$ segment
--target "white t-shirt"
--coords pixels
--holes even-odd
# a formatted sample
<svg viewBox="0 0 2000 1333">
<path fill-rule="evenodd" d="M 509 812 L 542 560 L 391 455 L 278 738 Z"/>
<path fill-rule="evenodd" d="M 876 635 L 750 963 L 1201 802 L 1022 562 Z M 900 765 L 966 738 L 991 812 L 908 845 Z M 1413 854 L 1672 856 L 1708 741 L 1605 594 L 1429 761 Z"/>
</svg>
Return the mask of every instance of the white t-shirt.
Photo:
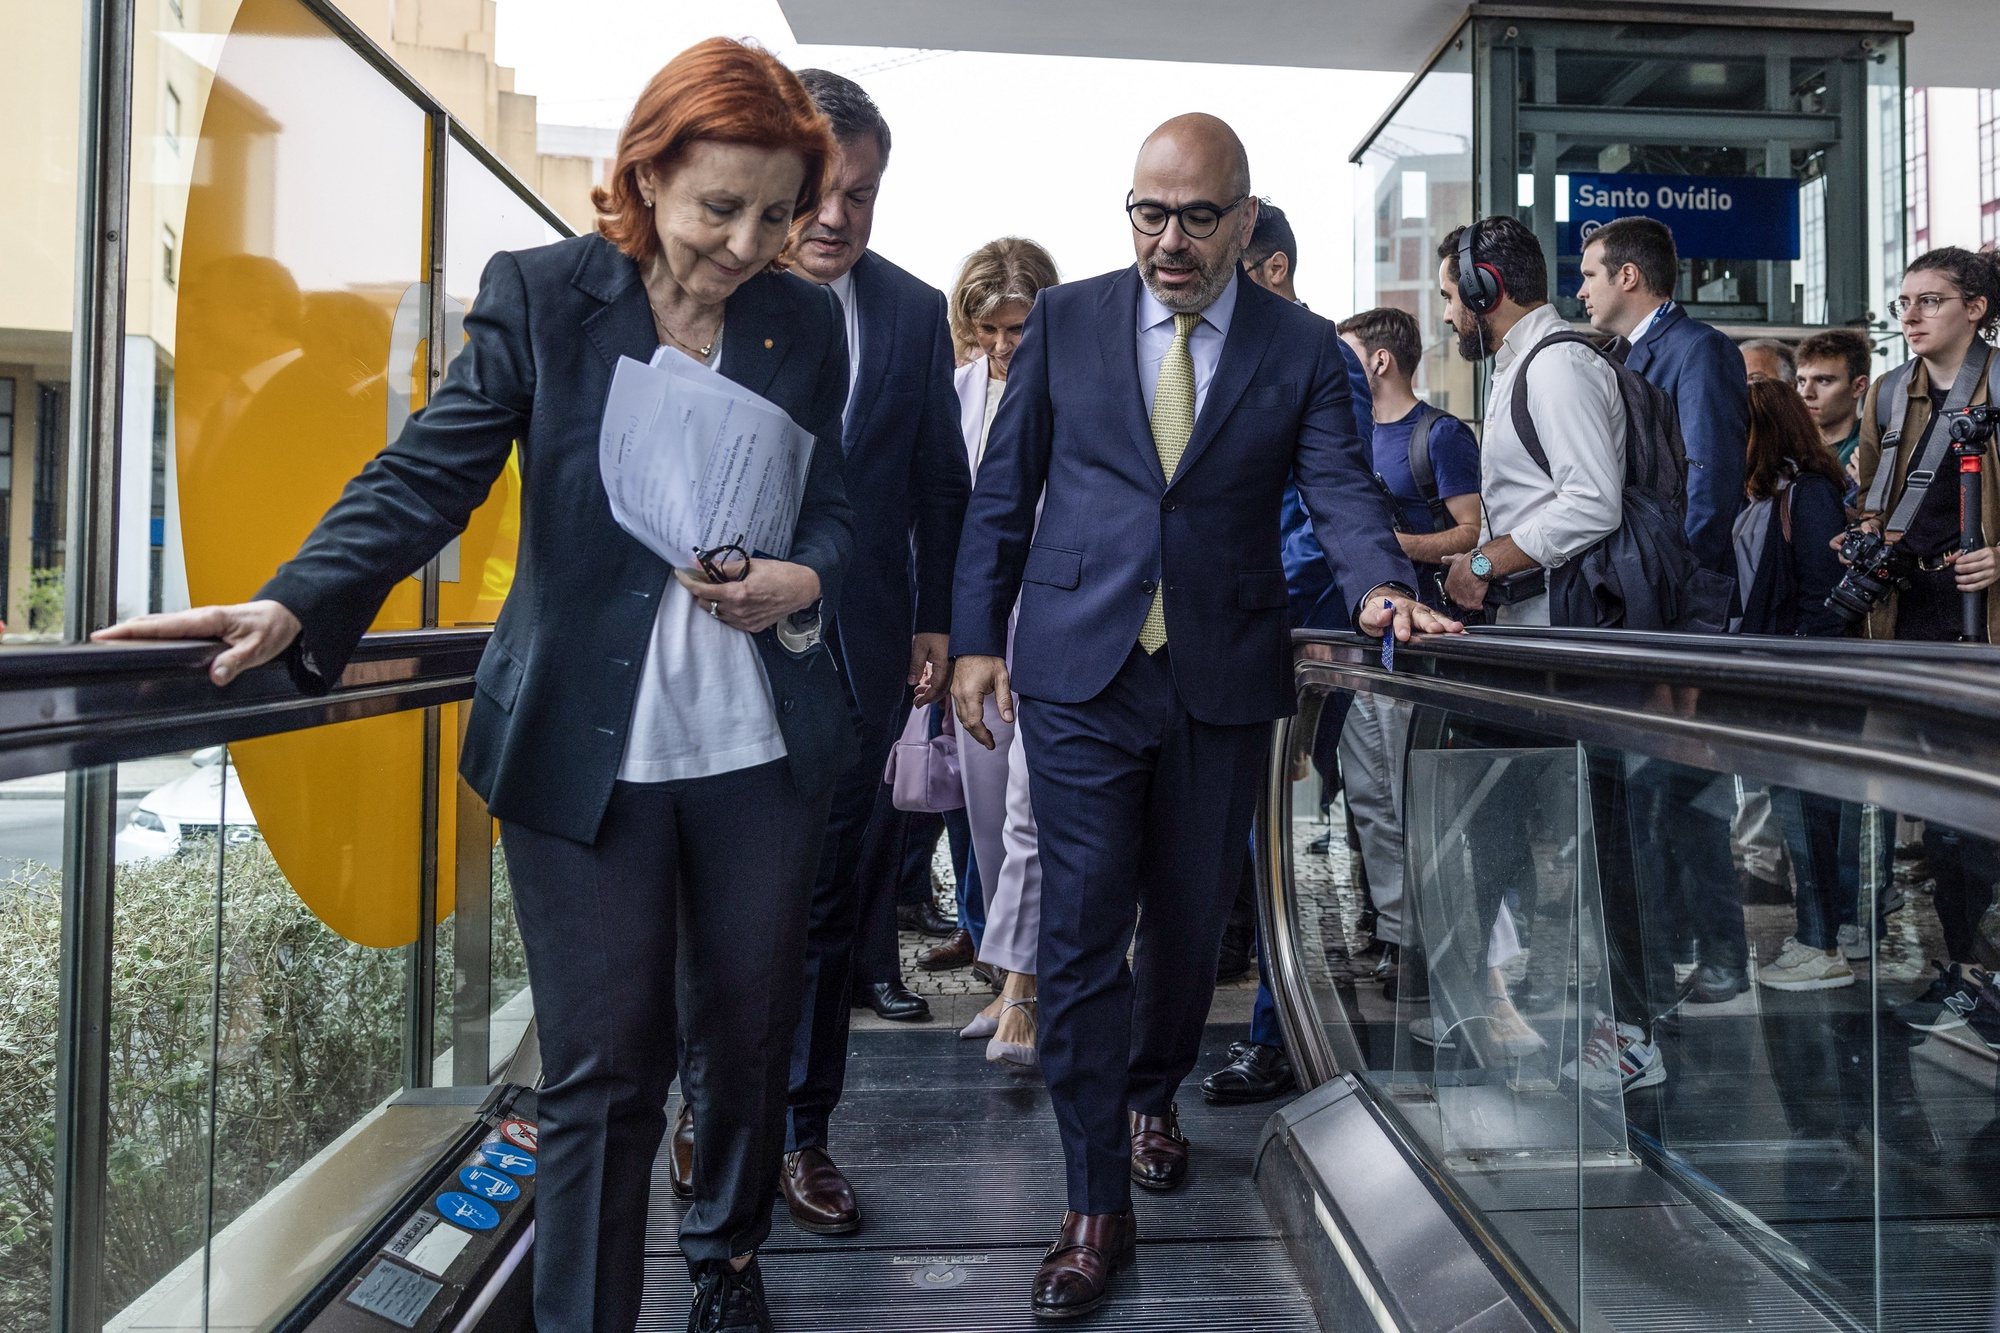
<svg viewBox="0 0 2000 1333">
<path fill-rule="evenodd" d="M 766 675 L 753 637 L 709 615 L 706 606 L 670 575 L 666 581 L 645 657 L 618 780 L 637 783 L 656 783 L 709 777 L 774 761 L 787 753 Z M 709 364 L 719 370 L 720 350 Z"/>
</svg>

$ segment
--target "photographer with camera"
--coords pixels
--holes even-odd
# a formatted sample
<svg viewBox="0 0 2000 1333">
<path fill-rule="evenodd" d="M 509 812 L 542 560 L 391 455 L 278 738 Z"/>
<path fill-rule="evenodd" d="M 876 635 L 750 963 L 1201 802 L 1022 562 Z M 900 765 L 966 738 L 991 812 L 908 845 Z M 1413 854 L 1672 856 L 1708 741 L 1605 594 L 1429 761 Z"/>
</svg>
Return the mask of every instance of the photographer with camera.
<svg viewBox="0 0 2000 1333">
<path fill-rule="evenodd" d="M 1990 343 L 2000 325 L 2000 257 L 1947 246 L 1922 255 L 1905 270 L 1899 295 L 1891 304 L 1915 359 L 1877 379 L 1864 406 L 1857 464 L 1863 498 L 1861 521 L 1838 540 L 1847 571 L 1828 603 L 1868 637 L 1920 642 L 1995 641 L 2000 600 L 1986 595 L 2000 576 L 1995 546 L 2000 504 L 1994 469 L 1980 457 L 1992 450 L 1991 412 L 1976 410 L 2000 405 L 2000 357 Z M 1981 918 L 1993 900 L 2000 862 L 1993 843 L 1932 824 L 1924 834 L 1925 855 L 1936 880 L 1934 896 L 1947 956 L 1928 991 L 1897 1010 L 1899 1020 L 1925 1031 L 1960 1023 L 1983 981 L 1971 963 Z"/>
</svg>

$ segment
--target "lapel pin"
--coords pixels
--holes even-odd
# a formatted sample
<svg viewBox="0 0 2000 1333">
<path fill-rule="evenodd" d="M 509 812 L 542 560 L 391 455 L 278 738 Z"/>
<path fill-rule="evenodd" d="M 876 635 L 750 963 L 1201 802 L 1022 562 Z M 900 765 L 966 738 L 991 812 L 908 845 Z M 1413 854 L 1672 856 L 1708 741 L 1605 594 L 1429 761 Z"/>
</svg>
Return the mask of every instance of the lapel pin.
<svg viewBox="0 0 2000 1333">
<path fill-rule="evenodd" d="M 767 350 L 772 349 L 774 345 L 773 340 L 767 337 L 763 342 L 763 347 Z"/>
</svg>

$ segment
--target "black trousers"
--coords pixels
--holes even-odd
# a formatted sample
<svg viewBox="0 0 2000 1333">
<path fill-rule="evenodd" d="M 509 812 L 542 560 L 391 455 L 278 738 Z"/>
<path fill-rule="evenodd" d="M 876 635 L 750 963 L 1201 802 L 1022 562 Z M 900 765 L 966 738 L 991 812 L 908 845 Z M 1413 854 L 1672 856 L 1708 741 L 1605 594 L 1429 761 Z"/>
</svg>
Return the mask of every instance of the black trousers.
<svg viewBox="0 0 2000 1333">
<path fill-rule="evenodd" d="M 863 842 L 875 808 L 888 756 L 906 715 L 900 706 L 892 717 L 860 719 L 860 754 L 833 793 L 810 900 L 801 1012 L 792 1047 L 785 1151 L 827 1146 L 828 1122 L 843 1093 L 852 985 L 865 927 L 872 922 L 879 971 L 884 928 L 890 960 L 894 958 L 894 882 L 869 880 L 861 874 Z"/>
<path fill-rule="evenodd" d="M 1234 900 L 1270 735 L 1269 724 L 1215 726 L 1191 718 L 1173 680 L 1169 647 L 1150 657 L 1136 646 L 1119 673 L 1098 697 L 1074 706 L 1024 698 L 1019 714 L 1037 820 L 1043 880 L 1038 958 L 1041 1062 L 1059 1123 L 1070 1209 L 1091 1214 L 1119 1213 L 1130 1205 L 1128 1110 L 1163 1115 L 1197 1060 L 1226 918 Z"/>
<path fill-rule="evenodd" d="M 683 1093 L 695 1108 L 694 1201 L 681 1224 L 680 1247 L 690 1266 L 754 1251 L 767 1236 L 780 1161 L 787 1064 L 797 1014 L 807 906 L 827 798 L 804 798 L 784 760 L 709 778 L 657 784 L 617 784 L 596 843 L 587 845 L 510 823 L 501 831 L 533 987 L 543 1062 L 534 1286 L 536 1323 L 541 1329 L 630 1331 L 639 1316 L 649 1192 L 681 1035 Z"/>
</svg>

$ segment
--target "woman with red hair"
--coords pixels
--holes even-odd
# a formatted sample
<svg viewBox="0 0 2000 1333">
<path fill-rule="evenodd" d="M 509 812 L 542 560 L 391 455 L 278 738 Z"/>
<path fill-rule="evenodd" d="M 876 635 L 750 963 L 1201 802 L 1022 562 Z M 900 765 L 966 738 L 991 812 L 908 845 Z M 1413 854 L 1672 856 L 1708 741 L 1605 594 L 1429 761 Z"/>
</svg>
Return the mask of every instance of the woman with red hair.
<svg viewBox="0 0 2000 1333">
<path fill-rule="evenodd" d="M 461 530 L 519 443 L 523 479 L 520 567 L 480 665 L 460 766 L 500 824 L 528 961 L 542 1056 L 533 1316 L 543 1330 L 632 1330 L 639 1314 L 650 1181 L 682 1033 L 681 1086 L 697 1112 L 693 1201 L 679 1235 L 696 1287 L 690 1330 L 770 1329 L 755 1252 L 767 1233 L 782 1151 L 788 1060 L 799 1002 L 809 892 L 832 787 L 854 745 L 840 674 L 818 642 L 818 616 L 835 602 L 853 544 L 838 447 L 848 381 L 843 320 L 826 291 L 773 267 L 796 223 L 815 214 L 833 138 L 796 77 L 765 51 L 717 38 L 678 55 L 646 87 L 622 136 L 612 182 L 597 194 L 599 234 L 493 258 L 465 326 L 469 342 L 428 407 L 348 486 L 293 559 L 248 603 L 140 618 L 102 637 L 221 638 L 229 643 L 210 668 L 217 684 L 282 655 L 303 689 L 329 689 L 388 593 Z M 614 521 L 597 461 L 600 419 L 618 360 L 648 361 L 662 345 L 706 364 L 786 411 L 817 439 L 788 558 L 700 559 L 674 569 Z"/>
</svg>

